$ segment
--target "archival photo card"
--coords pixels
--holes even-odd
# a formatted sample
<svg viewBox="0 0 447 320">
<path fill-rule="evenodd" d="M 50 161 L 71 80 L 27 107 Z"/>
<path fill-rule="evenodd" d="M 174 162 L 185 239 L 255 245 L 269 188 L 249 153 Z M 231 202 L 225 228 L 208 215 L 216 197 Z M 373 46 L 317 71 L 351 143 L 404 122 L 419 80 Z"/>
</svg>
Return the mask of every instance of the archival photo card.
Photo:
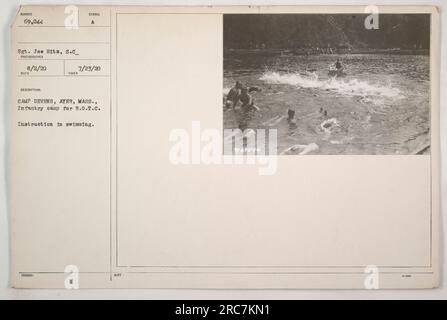
<svg viewBox="0 0 447 320">
<path fill-rule="evenodd" d="M 440 169 L 439 84 L 440 28 L 438 8 L 427 6 L 243 6 L 201 7 L 24 5 L 18 11 L 11 28 L 10 145 L 11 285 L 16 288 L 187 288 L 224 289 L 357 289 L 434 288 L 440 284 Z"/>
</svg>

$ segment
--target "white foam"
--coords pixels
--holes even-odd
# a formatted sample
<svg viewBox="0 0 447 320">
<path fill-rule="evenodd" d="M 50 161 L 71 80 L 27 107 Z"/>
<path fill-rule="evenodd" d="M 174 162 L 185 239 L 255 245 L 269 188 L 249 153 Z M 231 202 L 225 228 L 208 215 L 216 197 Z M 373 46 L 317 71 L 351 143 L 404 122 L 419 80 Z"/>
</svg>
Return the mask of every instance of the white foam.
<svg viewBox="0 0 447 320">
<path fill-rule="evenodd" d="M 281 152 L 281 155 L 283 155 L 290 151 L 295 151 L 300 150 L 299 155 L 304 155 L 309 153 L 318 149 L 320 147 L 315 143 L 311 143 L 307 145 L 294 145 Z"/>
<path fill-rule="evenodd" d="M 391 86 L 391 83 L 387 86 L 383 86 L 376 84 L 369 84 L 368 82 L 354 79 L 344 81 L 343 79 L 335 78 L 331 78 L 327 80 L 319 80 L 318 76 L 314 73 L 310 73 L 306 75 L 302 75 L 298 73 L 283 73 L 268 71 L 261 76 L 260 80 L 264 81 L 270 84 L 285 84 L 305 88 L 314 88 L 324 90 L 330 90 L 342 95 L 349 96 L 372 97 L 401 98 L 403 97 L 400 90 Z"/>
<path fill-rule="evenodd" d="M 324 121 L 320 124 L 320 128 L 325 132 L 330 134 L 334 127 L 339 126 L 338 120 L 335 118 L 331 118 Z"/>
<path fill-rule="evenodd" d="M 228 95 L 228 94 L 231 89 L 230 87 L 224 87 L 223 89 L 223 93 L 224 95 Z"/>
</svg>

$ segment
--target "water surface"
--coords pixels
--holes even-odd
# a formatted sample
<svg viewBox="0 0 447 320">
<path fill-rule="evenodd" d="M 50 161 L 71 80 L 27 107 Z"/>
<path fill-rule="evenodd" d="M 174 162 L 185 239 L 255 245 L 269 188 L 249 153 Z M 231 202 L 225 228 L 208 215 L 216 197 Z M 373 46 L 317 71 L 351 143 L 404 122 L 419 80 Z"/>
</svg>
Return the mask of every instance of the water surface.
<svg viewBox="0 0 447 320">
<path fill-rule="evenodd" d="M 252 94 L 259 111 L 246 114 L 240 110 L 224 109 L 224 128 L 238 128 L 241 124 L 252 129 L 264 129 L 273 128 L 278 130 L 278 153 L 299 154 L 429 154 L 430 132 L 429 98 L 430 94 L 429 71 L 429 56 L 423 55 L 365 54 L 339 55 L 314 55 L 308 56 L 262 52 L 238 52 L 232 51 L 225 54 L 224 63 L 224 95 L 238 79 L 246 86 L 258 86 L 263 90 Z M 328 77 L 327 72 L 329 67 L 337 58 L 341 59 L 346 69 L 346 76 L 338 78 Z M 291 125 L 287 120 L 287 109 L 295 109 L 296 125 Z M 299 145 L 292 150 L 286 151 L 290 147 Z"/>
</svg>

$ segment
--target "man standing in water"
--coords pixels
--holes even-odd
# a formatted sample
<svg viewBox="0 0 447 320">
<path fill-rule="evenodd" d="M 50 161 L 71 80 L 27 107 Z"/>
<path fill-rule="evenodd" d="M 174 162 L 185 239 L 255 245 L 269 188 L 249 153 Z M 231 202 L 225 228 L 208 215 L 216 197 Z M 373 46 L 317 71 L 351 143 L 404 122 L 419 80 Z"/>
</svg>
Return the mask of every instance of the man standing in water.
<svg viewBox="0 0 447 320">
<path fill-rule="evenodd" d="M 225 102 L 225 106 L 228 108 L 235 108 L 236 104 L 238 103 L 241 92 L 241 90 L 243 86 L 241 82 L 237 80 L 235 86 L 231 88 L 226 97 Z"/>
<path fill-rule="evenodd" d="M 235 113 L 239 128 L 243 131 L 248 128 L 249 124 L 251 120 L 253 111 L 259 111 L 260 109 L 254 104 L 254 100 L 250 94 L 251 92 L 256 91 L 261 91 L 260 87 L 247 87 L 243 85 L 240 81 L 237 81 L 235 86 L 231 89 L 226 98 L 226 102 L 225 103 L 226 107 L 235 109 Z M 239 101 L 242 103 L 241 107 L 237 111 L 236 106 Z"/>
<path fill-rule="evenodd" d="M 239 100 L 241 101 L 242 105 L 240 109 L 237 113 L 237 115 L 239 127 L 242 131 L 246 130 L 249 126 L 249 122 L 250 123 L 253 116 L 253 112 L 255 111 L 259 111 L 259 108 L 254 104 L 254 100 L 250 94 L 250 92 L 249 94 L 251 88 L 243 87 L 242 86 L 241 92 L 239 96 Z"/>
<path fill-rule="evenodd" d="M 297 127 L 297 123 L 295 119 L 295 109 L 291 108 L 290 108 L 288 110 L 288 117 L 287 119 L 289 126 L 290 129 L 295 129 Z"/>
<path fill-rule="evenodd" d="M 243 110 L 249 111 L 252 109 L 259 111 L 259 108 L 254 104 L 254 100 L 250 94 L 250 92 L 255 91 L 259 91 L 259 88 L 255 87 L 242 87 L 240 97 L 239 95 L 239 100 L 241 101 Z"/>
</svg>

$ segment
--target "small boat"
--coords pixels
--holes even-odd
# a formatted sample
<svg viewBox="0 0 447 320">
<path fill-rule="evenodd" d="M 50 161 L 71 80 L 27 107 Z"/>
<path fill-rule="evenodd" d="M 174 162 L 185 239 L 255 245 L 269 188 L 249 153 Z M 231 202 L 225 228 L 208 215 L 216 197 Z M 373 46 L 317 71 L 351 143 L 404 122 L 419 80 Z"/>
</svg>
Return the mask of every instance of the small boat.
<svg viewBox="0 0 447 320">
<path fill-rule="evenodd" d="M 337 69 L 333 67 L 330 67 L 328 72 L 328 76 L 333 77 L 341 77 L 346 76 L 346 73 L 344 72 L 344 68 Z"/>
</svg>

